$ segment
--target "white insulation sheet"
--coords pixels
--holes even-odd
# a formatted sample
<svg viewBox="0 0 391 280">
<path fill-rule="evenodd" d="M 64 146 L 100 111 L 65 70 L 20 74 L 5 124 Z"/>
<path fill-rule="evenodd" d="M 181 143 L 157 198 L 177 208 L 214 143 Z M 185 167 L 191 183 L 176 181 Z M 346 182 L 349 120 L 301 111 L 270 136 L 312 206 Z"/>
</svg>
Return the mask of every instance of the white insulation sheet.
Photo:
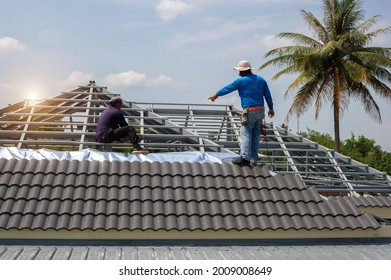
<svg viewBox="0 0 391 280">
<path fill-rule="evenodd" d="M 40 149 L 36 150 L 30 149 L 21 149 L 14 147 L 0 147 L 0 158 L 13 159 L 34 159 L 41 160 L 39 159 L 56 160 L 72 160 L 109 161 L 144 161 L 155 162 L 153 161 L 162 162 L 197 162 L 220 163 L 231 162 L 232 159 L 238 157 L 238 155 L 227 153 L 183 152 L 153 153 L 146 155 L 134 155 L 129 153 L 109 152 L 104 152 L 92 149 L 85 149 L 81 151 L 56 151 L 48 149 Z"/>
</svg>

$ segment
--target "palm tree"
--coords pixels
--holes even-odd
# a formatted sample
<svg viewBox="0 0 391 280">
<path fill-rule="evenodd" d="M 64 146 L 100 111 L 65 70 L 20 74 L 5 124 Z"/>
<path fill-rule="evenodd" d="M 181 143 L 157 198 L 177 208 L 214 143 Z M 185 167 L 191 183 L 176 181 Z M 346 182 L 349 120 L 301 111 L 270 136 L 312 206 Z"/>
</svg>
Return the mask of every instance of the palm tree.
<svg viewBox="0 0 391 280">
<path fill-rule="evenodd" d="M 391 90 L 388 85 L 391 80 L 391 75 L 389 71 L 391 67 L 391 48 L 375 47 L 368 45 L 380 34 L 390 32 L 391 26 L 370 31 L 371 27 L 375 24 L 380 16 L 375 16 L 364 20 L 361 0 L 322 0 L 323 8 L 323 21 L 318 20 L 312 13 L 300 10 L 304 20 L 314 32 L 315 38 L 298 33 L 279 33 L 277 37 L 293 40 L 295 45 L 282 47 L 271 50 L 264 56 L 271 59 L 262 65 L 260 69 L 270 66 L 277 66 L 285 68 L 274 75 L 272 79 L 276 79 L 285 74 L 299 74 L 297 78 L 290 84 L 286 92 L 285 97 L 292 92 L 296 94 L 293 102 L 287 114 L 287 121 L 291 115 L 301 115 L 305 112 L 315 103 L 315 118 L 318 118 L 320 110 L 324 104 L 331 101 L 333 109 L 334 121 L 335 150 L 340 151 L 340 141 L 339 122 L 344 112 L 348 107 L 349 101 L 353 98 L 361 102 L 365 111 L 376 121 L 381 123 L 381 116 L 379 107 L 374 98 L 373 94 L 391 101 Z"/>
</svg>

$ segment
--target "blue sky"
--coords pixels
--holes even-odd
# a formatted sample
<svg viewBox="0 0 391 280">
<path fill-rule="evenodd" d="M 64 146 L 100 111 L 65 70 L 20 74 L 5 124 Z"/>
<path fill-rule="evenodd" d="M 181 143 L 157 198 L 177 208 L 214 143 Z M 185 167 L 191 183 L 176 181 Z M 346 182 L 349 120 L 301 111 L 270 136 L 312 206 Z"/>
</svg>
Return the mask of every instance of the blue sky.
<svg viewBox="0 0 391 280">
<path fill-rule="evenodd" d="M 274 36 L 281 32 L 298 32 L 312 35 L 299 14 L 301 9 L 311 12 L 321 18 L 321 0 L 147 0 L 0 0 L 0 90 L 1 96 L 0 107 L 32 97 L 43 98 L 55 96 L 61 91 L 68 91 L 85 84 L 91 79 L 130 100 L 142 102 L 208 103 L 208 97 L 236 78 L 238 73 L 232 69 L 241 59 L 249 60 L 256 69 L 265 62 L 264 54 L 272 48 L 291 44 L 287 41 L 277 40 Z M 341 139 L 349 138 L 352 133 L 372 138 L 386 150 L 391 151 L 391 103 L 377 98 L 382 113 L 383 123 L 378 124 L 362 111 L 361 105 L 352 101 L 349 110 L 345 113 L 341 122 Z M 293 96 L 284 99 L 285 90 L 294 77 L 283 77 L 275 81 L 270 79 L 279 69 L 270 68 L 254 72 L 267 78 L 274 99 L 276 116 L 272 119 L 275 124 L 283 124 Z M 333 135 L 333 121 L 330 106 L 324 106 L 317 121 L 312 109 L 298 120 L 293 117 L 288 124 L 291 129 L 305 131 L 307 127 Z M 366 18 L 375 15 L 382 15 L 376 27 L 391 26 L 391 0 L 365 0 L 363 6 Z M 218 104 L 235 104 L 239 109 L 240 103 L 236 93 L 217 99 Z M 373 45 L 391 47 L 391 34 L 379 36 Z"/>
</svg>

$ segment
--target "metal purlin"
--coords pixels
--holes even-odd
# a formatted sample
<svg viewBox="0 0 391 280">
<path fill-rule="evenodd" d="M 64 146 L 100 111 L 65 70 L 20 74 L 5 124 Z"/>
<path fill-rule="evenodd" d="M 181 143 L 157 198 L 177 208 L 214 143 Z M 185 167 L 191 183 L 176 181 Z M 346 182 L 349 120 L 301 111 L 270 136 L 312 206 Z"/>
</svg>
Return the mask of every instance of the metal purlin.
<svg viewBox="0 0 391 280">
<path fill-rule="evenodd" d="M 33 115 L 35 108 L 33 105 L 30 110 L 30 112 L 28 116 L 26 124 L 24 126 L 23 133 L 21 134 L 20 141 L 17 146 L 19 149 L 23 147 L 23 141 L 25 140 L 26 134 L 28 130 L 30 122 L 32 121 Z M 28 103 L 28 101 L 24 102 L 27 103 Z"/>
<path fill-rule="evenodd" d="M 89 116 L 90 112 L 91 102 L 93 90 L 92 86 L 89 91 L 91 93 L 88 95 L 88 99 L 86 113 L 87 116 L 85 120 L 84 119 L 84 124 L 82 128 L 82 132 L 80 140 L 81 144 L 80 142 L 79 149 L 80 151 L 83 150 L 85 140 L 85 136 L 87 125 L 89 122 L 90 117 Z"/>
<path fill-rule="evenodd" d="M 327 151 L 327 154 L 330 158 L 331 163 L 335 166 L 334 167 L 339 174 L 338 174 L 341 179 L 342 179 L 344 183 L 343 183 L 347 188 L 351 190 L 350 192 L 351 196 L 360 196 L 356 191 L 355 193 L 354 188 L 352 185 L 348 180 L 347 176 L 346 176 L 336 160 L 335 160 L 334 156 L 331 151 Z"/>
<path fill-rule="evenodd" d="M 239 139 L 240 135 L 238 125 L 234 121 L 232 111 L 233 110 L 232 106 L 227 106 L 225 107 L 227 114 L 227 138 L 228 136 L 230 137 L 226 139 L 229 141 L 231 138 L 230 133 L 228 133 L 228 129 L 231 128 L 232 128 L 236 139 Z"/>
<path fill-rule="evenodd" d="M 290 154 L 289 151 L 284 143 L 279 131 L 275 125 L 273 123 L 272 125 L 276 138 L 278 141 L 289 164 L 290 164 L 290 168 L 295 172 L 300 175 L 300 173 L 298 169 L 295 164 L 295 163 Z"/>
<path fill-rule="evenodd" d="M 191 121 L 192 121 L 192 125 L 193 129 L 192 131 L 194 134 L 198 134 L 197 128 L 195 124 L 194 112 L 191 106 L 192 105 L 188 105 L 188 110 Z M 205 150 L 203 146 L 202 145 L 204 144 L 203 139 L 202 137 L 198 137 L 198 142 L 201 146 L 200 145 L 200 150 L 201 152 L 205 152 Z"/>
</svg>

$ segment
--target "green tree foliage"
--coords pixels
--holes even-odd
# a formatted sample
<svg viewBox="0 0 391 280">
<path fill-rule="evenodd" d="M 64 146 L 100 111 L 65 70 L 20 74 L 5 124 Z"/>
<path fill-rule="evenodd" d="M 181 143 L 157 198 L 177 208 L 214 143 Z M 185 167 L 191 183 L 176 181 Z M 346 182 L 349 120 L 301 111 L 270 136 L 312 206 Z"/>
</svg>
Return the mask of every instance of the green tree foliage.
<svg viewBox="0 0 391 280">
<path fill-rule="evenodd" d="M 367 164 L 372 167 L 381 171 L 387 172 L 391 176 L 391 153 L 382 150 L 380 146 L 376 144 L 375 140 L 367 138 L 361 134 L 356 140 L 354 133 L 350 138 L 344 141 L 341 149 L 343 154 L 348 155 L 354 159 L 360 162 Z"/>
<path fill-rule="evenodd" d="M 308 132 L 304 132 L 298 133 L 302 136 L 314 142 L 316 142 L 321 145 L 328 148 L 333 149 L 334 145 L 334 140 L 330 134 L 326 133 L 321 133 L 317 131 L 307 128 Z"/>
<path fill-rule="evenodd" d="M 391 175 L 391 152 L 383 151 L 380 146 L 376 144 L 375 140 L 364 137 L 366 136 L 361 135 L 356 138 L 353 133 L 350 138 L 342 141 L 341 146 L 341 153 L 346 156 L 353 158 L 355 160 L 364 164 L 367 164 L 371 167 Z M 323 133 L 307 128 L 307 132 L 300 132 L 299 134 L 304 137 L 319 144 L 328 148 L 333 148 L 334 144 L 334 140 L 331 135 L 327 133 Z"/>
<path fill-rule="evenodd" d="M 379 35 L 391 31 L 391 26 L 370 30 L 380 17 L 375 16 L 365 20 L 361 0 L 322 0 L 323 20 L 319 20 L 312 13 L 302 10 L 301 13 L 304 20 L 313 32 L 314 36 L 310 37 L 304 34 L 287 32 L 278 34 L 277 37 L 291 40 L 295 44 L 270 50 L 265 56 L 271 59 L 262 65 L 260 69 L 270 66 L 276 66 L 284 68 L 272 77 L 276 79 L 286 74 L 298 74 L 297 78 L 290 84 L 284 96 L 291 93 L 295 94 L 294 100 L 287 114 L 286 119 L 292 115 L 299 116 L 306 112 L 311 106 L 315 105 L 315 118 L 318 118 L 320 110 L 326 103 L 331 103 L 333 109 L 334 123 L 335 149 L 340 152 L 340 130 L 339 125 L 340 119 L 349 106 L 350 100 L 355 99 L 361 103 L 365 111 L 376 121 L 381 123 L 381 116 L 379 107 L 374 98 L 374 94 L 391 101 L 391 90 L 387 84 L 391 79 L 391 48 L 386 48 L 370 46 L 371 42 Z"/>
</svg>

